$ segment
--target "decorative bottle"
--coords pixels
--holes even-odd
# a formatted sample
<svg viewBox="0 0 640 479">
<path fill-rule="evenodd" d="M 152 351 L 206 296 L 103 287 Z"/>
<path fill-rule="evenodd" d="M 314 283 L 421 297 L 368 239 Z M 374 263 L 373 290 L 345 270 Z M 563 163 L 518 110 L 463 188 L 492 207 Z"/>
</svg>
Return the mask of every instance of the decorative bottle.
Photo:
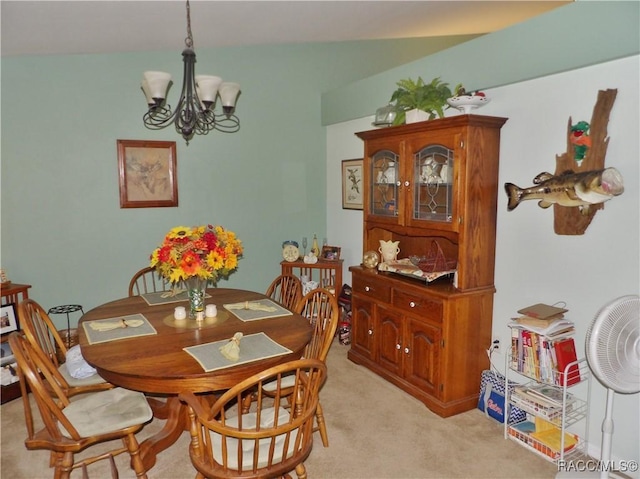
<svg viewBox="0 0 640 479">
<path fill-rule="evenodd" d="M 312 255 L 316 257 L 318 257 L 320 252 L 318 242 L 317 236 L 315 233 L 313 237 L 312 247 L 310 253 Z"/>
</svg>

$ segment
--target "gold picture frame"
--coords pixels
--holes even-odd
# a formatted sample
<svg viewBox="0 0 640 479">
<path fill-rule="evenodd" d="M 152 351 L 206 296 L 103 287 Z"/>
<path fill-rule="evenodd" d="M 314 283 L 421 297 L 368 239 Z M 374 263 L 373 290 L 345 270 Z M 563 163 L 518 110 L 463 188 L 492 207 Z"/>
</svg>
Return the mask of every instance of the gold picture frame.
<svg viewBox="0 0 640 479">
<path fill-rule="evenodd" d="M 120 200 L 120 208 L 178 207 L 178 196 L 176 166 L 176 142 L 166 141 L 131 140 L 117 140 Z"/>
<path fill-rule="evenodd" d="M 348 160 L 342 160 L 342 209 L 363 210 L 363 159 L 352 159 Z"/>
<path fill-rule="evenodd" d="M 323 245 L 320 257 L 320 261 L 340 261 L 340 256 L 341 248 L 336 246 Z"/>
</svg>

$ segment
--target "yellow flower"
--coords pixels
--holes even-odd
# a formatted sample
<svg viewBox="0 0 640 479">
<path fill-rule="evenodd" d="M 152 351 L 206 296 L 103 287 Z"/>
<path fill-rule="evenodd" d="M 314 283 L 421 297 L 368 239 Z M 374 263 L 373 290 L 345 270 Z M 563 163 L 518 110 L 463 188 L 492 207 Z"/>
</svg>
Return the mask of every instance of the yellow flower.
<svg viewBox="0 0 640 479">
<path fill-rule="evenodd" d="M 187 227 L 183 226 L 177 226 L 179 227 L 172 228 L 169 232 L 166 237 L 168 239 L 173 239 L 184 238 L 188 237 L 192 235 L 191 229 Z"/>
</svg>

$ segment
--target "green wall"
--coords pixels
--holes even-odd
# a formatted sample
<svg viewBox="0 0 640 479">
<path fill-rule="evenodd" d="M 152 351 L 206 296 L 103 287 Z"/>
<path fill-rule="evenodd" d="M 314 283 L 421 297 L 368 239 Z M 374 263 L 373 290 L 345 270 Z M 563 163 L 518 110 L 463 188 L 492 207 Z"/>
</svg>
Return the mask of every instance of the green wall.
<svg viewBox="0 0 640 479">
<path fill-rule="evenodd" d="M 148 256 L 173 226 L 215 223 L 235 231 L 244 242 L 246 254 L 235 275 L 219 284 L 262 291 L 279 271 L 282 240 L 314 234 L 323 237 L 326 229 L 326 172 L 325 133 L 320 121 L 320 93 L 474 37 L 462 36 L 449 38 L 214 49 L 197 51 L 197 73 L 217 74 L 241 83 L 243 90 L 237 107 L 242 129 L 236 134 L 213 133 L 193 139 L 188 146 L 172 128 L 150 132 L 141 124 L 146 102 L 139 87 L 144 69 L 171 71 L 175 82 L 169 93 L 169 102 L 175 105 L 182 81 L 181 45 L 172 52 L 2 58 L 1 264 L 13 282 L 33 284 L 30 295 L 47 309 L 58 304 L 79 303 L 86 309 L 126 295 L 131 274 L 148 264 Z M 119 202 L 116 139 L 176 141 L 179 208 L 120 209 Z"/>
<path fill-rule="evenodd" d="M 427 81 L 437 76 L 452 86 L 462 82 L 467 90 L 488 89 L 575 69 L 637 54 L 640 50 L 639 28 L 640 20 L 640 1 L 578 1 L 552 10 L 527 21 L 436 53 L 389 70 L 338 88 L 323 95 L 322 102 L 323 124 L 328 125 L 372 115 L 377 107 L 387 101 L 399 79 L 422 77 Z"/>
</svg>

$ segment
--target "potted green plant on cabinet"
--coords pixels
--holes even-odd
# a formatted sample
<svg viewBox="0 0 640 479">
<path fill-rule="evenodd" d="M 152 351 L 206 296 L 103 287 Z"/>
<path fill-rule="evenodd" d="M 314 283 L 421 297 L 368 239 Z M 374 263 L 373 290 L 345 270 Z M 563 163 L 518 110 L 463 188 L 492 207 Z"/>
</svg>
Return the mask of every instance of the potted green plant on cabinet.
<svg viewBox="0 0 640 479">
<path fill-rule="evenodd" d="M 448 83 L 442 82 L 439 77 L 434 78 L 430 83 L 425 83 L 421 77 L 418 77 L 417 81 L 410 79 L 403 79 L 397 82 L 398 87 L 393 93 L 390 101 L 395 103 L 397 114 L 392 125 L 399 125 L 405 123 L 410 123 L 444 117 L 444 109 L 450 107 L 447 103 L 447 99 L 453 96 Z M 457 92 L 463 87 L 459 83 L 453 91 Z"/>
</svg>

